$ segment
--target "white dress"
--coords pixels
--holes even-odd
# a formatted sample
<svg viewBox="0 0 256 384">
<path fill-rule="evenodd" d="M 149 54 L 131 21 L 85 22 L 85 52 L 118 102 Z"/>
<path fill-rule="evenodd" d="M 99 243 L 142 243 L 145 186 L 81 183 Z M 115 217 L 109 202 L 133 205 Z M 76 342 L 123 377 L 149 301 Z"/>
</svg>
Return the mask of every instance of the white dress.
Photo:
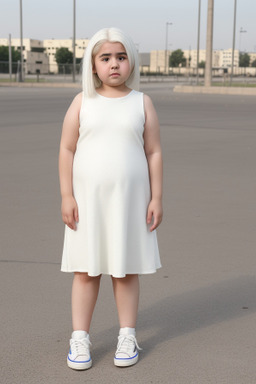
<svg viewBox="0 0 256 384">
<path fill-rule="evenodd" d="M 76 232 L 65 225 L 65 234 L 61 270 L 65 272 L 86 272 L 91 276 L 106 274 L 116 277 L 123 277 L 127 274 L 140 274 L 155 273 L 156 269 L 161 267 L 157 241 L 156 231 L 150 232 L 149 227 L 146 222 L 147 208 L 151 197 L 149 179 L 148 165 L 144 150 L 144 142 L 143 137 L 145 118 L 144 112 L 143 93 L 132 90 L 128 95 L 120 98 L 108 98 L 98 94 L 94 97 L 90 98 L 83 97 L 80 113 L 80 120 L 79 137 L 73 163 L 73 193 L 78 205 L 79 219 Z"/>
</svg>

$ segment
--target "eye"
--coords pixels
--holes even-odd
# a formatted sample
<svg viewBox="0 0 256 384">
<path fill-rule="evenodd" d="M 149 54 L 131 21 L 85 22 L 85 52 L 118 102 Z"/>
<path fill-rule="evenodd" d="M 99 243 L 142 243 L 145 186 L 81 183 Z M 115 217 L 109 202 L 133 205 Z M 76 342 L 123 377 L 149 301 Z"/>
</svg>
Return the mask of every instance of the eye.
<svg viewBox="0 0 256 384">
<path fill-rule="evenodd" d="M 105 57 L 103 58 L 102 59 L 103 62 L 108 62 L 109 60 L 109 58 L 107 57 Z"/>
<path fill-rule="evenodd" d="M 120 56 L 119 59 L 119 61 L 123 61 L 127 58 L 124 56 Z"/>
</svg>

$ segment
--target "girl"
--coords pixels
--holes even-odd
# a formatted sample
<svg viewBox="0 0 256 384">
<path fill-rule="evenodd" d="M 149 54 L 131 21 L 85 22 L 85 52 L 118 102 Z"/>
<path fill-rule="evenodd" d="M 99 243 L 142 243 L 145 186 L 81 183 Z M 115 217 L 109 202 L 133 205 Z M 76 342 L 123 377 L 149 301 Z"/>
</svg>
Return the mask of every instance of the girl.
<svg viewBox="0 0 256 384">
<path fill-rule="evenodd" d="M 71 369 L 87 369 L 91 367 L 89 329 L 99 290 L 101 275 L 106 274 L 112 277 L 113 289 L 119 317 L 120 329 L 114 361 L 115 366 L 129 366 L 138 362 L 138 346 L 135 335 L 135 329 L 139 297 L 139 285 L 138 274 L 154 273 L 156 269 L 161 267 L 155 230 L 162 220 L 162 159 L 157 115 L 150 98 L 139 92 L 139 68 L 136 48 L 132 41 L 118 29 L 111 28 L 101 30 L 93 36 L 86 50 L 83 63 L 83 91 L 75 97 L 65 116 L 60 146 L 59 162 L 60 184 L 62 199 L 62 217 L 65 224 L 65 236 L 61 270 L 65 272 L 74 272 L 72 291 L 72 317 L 73 329 L 67 363 Z"/>
</svg>

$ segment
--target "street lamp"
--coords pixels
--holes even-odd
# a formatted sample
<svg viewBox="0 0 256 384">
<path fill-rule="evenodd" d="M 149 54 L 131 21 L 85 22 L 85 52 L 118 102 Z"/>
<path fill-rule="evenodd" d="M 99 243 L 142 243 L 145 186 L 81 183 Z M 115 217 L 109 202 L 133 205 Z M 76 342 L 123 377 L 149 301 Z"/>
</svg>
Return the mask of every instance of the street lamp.
<svg viewBox="0 0 256 384">
<path fill-rule="evenodd" d="M 173 24 L 170 22 L 166 22 L 166 45 L 165 49 L 166 47 L 165 52 L 165 71 L 167 75 L 169 71 L 168 70 L 169 66 L 168 59 L 168 26 Z"/>
<path fill-rule="evenodd" d="M 242 33 L 247 33 L 247 31 L 243 29 L 243 27 L 240 28 L 239 43 L 239 52 L 240 54 L 241 39 Z"/>
<path fill-rule="evenodd" d="M 76 62 L 76 0 L 73 0 L 73 81 L 75 84 L 75 80 Z"/>
<path fill-rule="evenodd" d="M 199 57 L 200 41 L 200 22 L 201 6 L 201 0 L 199 0 L 198 9 L 198 28 L 197 45 L 197 73 L 196 71 L 197 77 L 197 84 L 198 86 L 199 78 Z"/>
<path fill-rule="evenodd" d="M 232 58 L 231 71 L 230 82 L 230 86 L 232 83 L 233 75 L 234 59 L 235 43 L 235 39 L 236 23 L 236 12 L 237 4 L 237 0 L 234 0 L 234 14 L 233 31 L 233 39 L 232 54 Z"/>
<path fill-rule="evenodd" d="M 205 77 L 205 86 L 209 88 L 212 84 L 212 59 L 213 39 L 213 25 L 214 5 L 214 0 L 208 0 L 207 24 L 207 28 L 206 49 L 206 56 Z"/>
<path fill-rule="evenodd" d="M 20 0 L 20 57 L 20 69 L 19 78 L 19 82 L 23 82 L 23 32 L 22 15 L 22 0 Z"/>
</svg>

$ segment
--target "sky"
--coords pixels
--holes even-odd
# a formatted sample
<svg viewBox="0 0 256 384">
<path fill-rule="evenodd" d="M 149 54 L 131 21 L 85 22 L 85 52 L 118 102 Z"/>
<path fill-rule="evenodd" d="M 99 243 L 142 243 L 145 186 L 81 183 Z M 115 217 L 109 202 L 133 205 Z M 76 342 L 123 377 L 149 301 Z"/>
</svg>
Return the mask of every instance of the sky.
<svg viewBox="0 0 256 384">
<path fill-rule="evenodd" d="M 168 28 L 168 49 L 172 50 L 179 49 L 197 49 L 198 4 L 199 0 L 113 0 L 109 1 L 103 0 L 76 0 L 77 15 L 76 20 L 76 38 L 89 38 L 101 28 L 110 27 L 118 27 L 131 36 L 140 52 L 148 52 L 152 50 L 165 49 L 166 39 L 166 22 L 172 23 Z M 64 39 L 71 38 L 73 33 L 73 0 L 23 0 L 23 38 L 44 39 Z M 248 52 L 256 52 L 256 0 L 237 0 L 236 41 L 236 48 Z M 233 29 L 234 0 L 214 0 L 214 28 L 213 49 L 227 49 L 232 47 Z M 14 38 L 20 37 L 20 0 L 0 0 L 0 38 L 8 38 L 9 34 Z M 200 48 L 205 49 L 206 38 L 207 8 L 208 0 L 201 0 L 201 19 Z M 240 33 L 241 28 L 247 32 Z"/>
</svg>

